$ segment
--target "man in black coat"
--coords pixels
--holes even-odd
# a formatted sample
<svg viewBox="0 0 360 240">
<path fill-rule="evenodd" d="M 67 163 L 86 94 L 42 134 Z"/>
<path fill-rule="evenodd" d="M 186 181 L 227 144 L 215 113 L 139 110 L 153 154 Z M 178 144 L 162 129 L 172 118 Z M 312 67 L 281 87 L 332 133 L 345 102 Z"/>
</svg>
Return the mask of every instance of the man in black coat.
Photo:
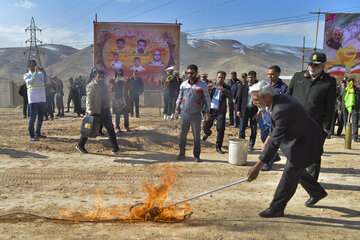
<svg viewBox="0 0 360 240">
<path fill-rule="evenodd" d="M 236 127 L 240 126 L 239 125 L 240 120 L 236 113 L 236 107 L 235 109 L 236 102 L 235 104 L 233 100 L 236 96 L 237 88 L 237 82 L 240 80 L 237 78 L 237 74 L 234 70 L 232 73 L 231 71 L 231 78 L 228 82 L 227 84 L 230 88 L 231 89 L 232 97 L 228 99 L 229 111 L 229 125 L 233 125 Z M 234 113 L 235 111 L 235 115 Z"/>
<path fill-rule="evenodd" d="M 216 151 L 221 154 L 225 154 L 224 153 L 221 148 L 222 148 L 223 141 L 225 129 L 226 114 L 227 108 L 226 102 L 226 98 L 231 99 L 232 96 L 230 86 L 224 83 L 225 77 L 226 77 L 226 73 L 220 70 L 217 74 L 217 80 L 216 84 L 212 84 L 212 83 L 208 85 L 211 102 L 210 107 L 210 118 L 206 121 L 205 121 L 203 126 L 203 130 L 205 134 L 202 140 L 205 141 L 211 135 L 212 131 L 210 130 L 213 125 L 215 118 L 216 120 L 217 135 L 216 146 Z"/>
<path fill-rule="evenodd" d="M 28 103 L 27 88 L 26 83 L 25 83 L 21 85 L 19 89 L 19 96 L 20 94 L 23 98 L 23 118 L 27 118 L 25 117 L 29 116 L 28 107 Z"/>
<path fill-rule="evenodd" d="M 143 83 L 141 78 L 139 77 L 138 76 L 138 72 L 139 71 L 135 70 L 133 72 L 133 77 L 129 78 L 128 80 L 130 84 L 130 89 L 129 91 L 130 95 L 131 107 L 131 111 L 130 111 L 132 118 L 134 114 L 134 108 L 135 106 L 135 110 L 136 118 L 140 118 L 139 111 L 139 96 L 143 93 L 144 89 Z"/>
<path fill-rule="evenodd" d="M 266 109 L 271 115 L 271 119 L 272 131 L 269 140 L 259 158 L 259 161 L 249 170 L 248 177 L 248 181 L 250 182 L 256 179 L 262 166 L 272 160 L 274 155 L 280 147 L 287 159 L 283 174 L 269 208 L 258 214 L 262 217 L 280 217 L 284 215 L 284 210 L 288 202 L 295 192 L 299 182 L 311 197 L 305 202 L 305 206 L 310 207 L 316 204 L 318 201 L 327 196 L 326 191 L 306 169 L 309 165 L 317 161 L 323 152 L 323 142 L 325 133 L 320 127 L 308 114 L 298 101 L 292 97 L 284 94 L 276 95 L 270 83 L 262 81 L 252 87 L 251 91 L 253 102 L 261 109 Z"/>
<path fill-rule="evenodd" d="M 292 96 L 304 107 L 306 111 L 318 124 L 322 128 L 330 135 L 330 131 L 336 99 L 336 79 L 332 77 L 324 71 L 326 60 L 326 55 L 323 53 L 318 53 L 316 52 L 311 54 L 308 63 L 309 65 L 307 70 L 295 73 L 290 83 L 286 93 Z M 321 158 L 320 158 L 309 167 L 309 173 L 317 180 L 320 172 Z"/>
<path fill-rule="evenodd" d="M 257 128 L 257 124 L 256 115 L 259 109 L 252 103 L 251 96 L 249 93 L 249 88 L 254 84 L 258 82 L 256 79 L 256 71 L 250 71 L 247 76 L 247 80 L 244 84 L 238 91 L 236 107 L 237 109 L 237 115 L 240 119 L 240 123 L 239 138 L 241 139 L 245 139 L 245 131 L 248 125 L 249 120 L 250 122 L 250 126 L 251 130 L 249 150 L 254 150 L 255 140 L 256 142 Z"/>
</svg>

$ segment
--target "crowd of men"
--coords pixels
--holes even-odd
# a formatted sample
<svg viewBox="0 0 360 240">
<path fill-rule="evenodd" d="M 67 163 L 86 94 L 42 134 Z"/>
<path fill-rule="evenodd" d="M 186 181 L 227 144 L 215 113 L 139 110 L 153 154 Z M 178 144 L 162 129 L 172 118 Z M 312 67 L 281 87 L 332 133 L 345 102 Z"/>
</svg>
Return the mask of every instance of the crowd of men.
<svg viewBox="0 0 360 240">
<path fill-rule="evenodd" d="M 263 143 L 259 160 L 249 171 L 248 181 L 255 180 L 260 170 L 271 171 L 273 163 L 281 159 L 277 151 L 281 149 L 287 160 L 283 175 L 270 207 L 258 215 L 262 217 L 276 217 L 283 216 L 286 205 L 295 192 L 299 182 L 311 196 L 305 205 L 311 207 L 328 194 L 317 181 L 321 168 L 321 157 L 325 140 L 334 134 L 336 122 L 338 126 L 336 134 L 340 135 L 344 125 L 352 118 L 353 130 L 353 141 L 358 142 L 358 125 L 360 102 L 360 88 L 355 86 L 355 105 L 351 107 L 351 115 L 345 105 L 346 85 L 354 81 L 353 79 L 342 80 L 338 87 L 335 78 L 325 72 L 326 54 L 314 52 L 310 55 L 307 70 L 295 73 L 288 86 L 280 78 L 281 70 L 279 66 L 273 65 L 267 68 L 267 80 L 258 81 L 256 71 L 243 72 L 238 80 L 236 71 L 230 72 L 230 80 L 226 81 L 226 73 L 218 70 L 214 84 L 207 78 L 207 74 L 199 75 L 198 68 L 195 64 L 187 66 L 186 79 L 181 78 L 173 66 L 168 68 L 161 81 L 164 91 L 164 120 L 173 120 L 180 118 L 179 154 L 175 160 L 180 161 L 185 159 L 187 136 L 191 126 L 194 140 L 193 154 L 195 162 L 201 162 L 201 140 L 206 142 L 212 133 L 211 126 L 216 125 L 217 134 L 215 148 L 220 155 L 225 153 L 222 148 L 226 127 L 226 115 L 229 109 L 229 125 L 239 129 L 239 139 L 245 139 L 247 129 L 250 128 L 249 151 L 253 151 L 257 136 L 257 128 L 260 128 L 260 138 Z M 116 70 L 114 79 L 110 79 L 110 90 L 105 82 L 105 74 L 103 70 L 93 69 L 86 84 L 81 78 L 69 81 L 68 111 L 70 101 L 74 102 L 76 114 L 80 115 L 85 114 L 97 116 L 102 124 L 107 130 L 113 153 L 118 155 L 119 151 L 116 134 L 120 132 L 120 116 L 124 114 L 124 126 L 126 131 L 130 132 L 129 123 L 129 113 L 139 118 L 139 97 L 143 91 L 142 79 L 137 76 L 137 69 L 133 73 L 133 77 L 125 79 L 122 69 Z M 41 134 L 41 126 L 45 111 L 53 113 L 53 94 L 56 98 L 59 117 L 64 115 L 62 81 L 53 75 L 49 83 L 45 83 L 45 71 L 32 60 L 29 64 L 29 72 L 24 75 L 29 106 L 29 132 L 31 141 L 37 141 L 45 136 Z M 76 146 L 81 153 L 88 153 L 85 147 L 87 137 L 82 136 Z M 115 129 L 112 122 L 111 109 L 116 116 Z M 86 96 L 86 108 L 80 107 L 84 96 Z M 114 92 L 114 100 L 110 102 L 110 91 Z M 33 128 L 38 115 L 36 132 Z M 24 117 L 28 114 L 24 108 Z M 26 95 L 22 88 L 21 95 Z"/>
</svg>

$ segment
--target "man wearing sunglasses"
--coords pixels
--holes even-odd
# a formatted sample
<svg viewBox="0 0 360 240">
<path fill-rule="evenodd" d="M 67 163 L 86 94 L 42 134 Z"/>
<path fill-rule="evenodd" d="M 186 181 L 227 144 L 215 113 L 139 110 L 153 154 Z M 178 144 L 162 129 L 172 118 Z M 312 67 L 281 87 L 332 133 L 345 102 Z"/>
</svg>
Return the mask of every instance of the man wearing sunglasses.
<svg viewBox="0 0 360 240">
<path fill-rule="evenodd" d="M 187 139 L 187 135 L 191 125 L 192 130 L 194 139 L 194 148 L 193 153 L 195 162 L 200 162 L 201 142 L 200 143 L 201 121 L 201 111 L 205 111 L 205 121 L 209 120 L 210 116 L 210 98 L 207 84 L 198 78 L 198 67 L 192 64 L 187 67 L 187 72 L 188 80 L 183 82 L 180 87 L 178 98 L 176 104 L 175 119 L 177 117 L 181 109 L 180 130 L 180 152 L 177 158 L 178 161 L 185 160 L 185 151 Z"/>
<path fill-rule="evenodd" d="M 292 96 L 302 104 L 307 112 L 329 136 L 332 122 L 334 107 L 335 109 L 336 95 L 336 79 L 324 72 L 326 61 L 326 54 L 314 52 L 311 55 L 308 62 L 308 69 L 304 71 L 295 73 L 291 81 L 286 93 Z M 321 158 L 320 159 L 308 167 L 308 171 L 317 181 L 320 170 Z"/>
</svg>

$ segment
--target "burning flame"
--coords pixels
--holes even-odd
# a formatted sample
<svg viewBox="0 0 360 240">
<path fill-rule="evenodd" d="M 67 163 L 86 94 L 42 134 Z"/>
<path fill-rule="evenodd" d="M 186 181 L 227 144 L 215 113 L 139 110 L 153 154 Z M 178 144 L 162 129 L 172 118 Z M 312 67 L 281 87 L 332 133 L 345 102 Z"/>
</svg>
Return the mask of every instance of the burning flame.
<svg viewBox="0 0 360 240">
<path fill-rule="evenodd" d="M 147 193 L 146 198 L 143 202 L 133 205 L 128 213 L 123 213 L 123 208 L 119 206 L 105 207 L 102 204 L 101 196 L 103 192 L 101 188 L 95 190 L 96 195 L 95 202 L 95 209 L 84 213 L 76 212 L 71 212 L 65 209 L 59 210 L 60 215 L 60 219 L 70 219 L 76 221 L 96 221 L 107 220 L 130 221 L 157 221 L 172 222 L 182 220 L 191 215 L 191 206 L 186 202 L 182 203 L 181 207 L 166 201 L 168 199 L 170 190 L 177 178 L 175 173 L 178 171 L 178 168 L 173 168 L 167 163 L 164 167 L 160 167 L 156 170 L 161 172 L 161 180 L 159 185 L 152 186 L 148 181 L 142 185 L 142 189 Z M 124 189 L 118 190 L 118 197 L 126 197 L 127 195 Z M 129 209 L 129 205 L 126 205 L 126 209 Z"/>
</svg>

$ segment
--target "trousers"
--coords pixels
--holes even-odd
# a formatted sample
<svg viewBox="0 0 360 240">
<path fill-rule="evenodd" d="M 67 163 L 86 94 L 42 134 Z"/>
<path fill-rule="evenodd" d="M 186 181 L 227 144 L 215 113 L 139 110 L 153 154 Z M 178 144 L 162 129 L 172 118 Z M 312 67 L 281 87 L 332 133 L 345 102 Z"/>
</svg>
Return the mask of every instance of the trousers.
<svg viewBox="0 0 360 240">
<path fill-rule="evenodd" d="M 194 145 L 193 154 L 195 158 L 199 158 L 200 157 L 201 147 L 200 137 L 201 127 L 201 113 L 199 113 L 190 114 L 183 111 L 181 112 L 180 127 L 180 139 L 179 143 L 180 151 L 180 155 L 185 155 L 186 146 L 187 140 L 187 135 L 191 126 L 194 139 Z"/>
<path fill-rule="evenodd" d="M 289 159 L 288 159 L 284 169 L 283 174 L 280 181 L 278 185 L 273 199 L 269 207 L 278 211 L 283 211 L 285 208 L 288 202 L 292 197 L 295 194 L 298 184 L 299 183 L 311 197 L 318 197 L 322 195 L 325 191 L 323 187 L 317 182 L 317 180 L 310 175 L 305 168 L 299 168 L 295 166 L 291 163 Z"/>
</svg>

